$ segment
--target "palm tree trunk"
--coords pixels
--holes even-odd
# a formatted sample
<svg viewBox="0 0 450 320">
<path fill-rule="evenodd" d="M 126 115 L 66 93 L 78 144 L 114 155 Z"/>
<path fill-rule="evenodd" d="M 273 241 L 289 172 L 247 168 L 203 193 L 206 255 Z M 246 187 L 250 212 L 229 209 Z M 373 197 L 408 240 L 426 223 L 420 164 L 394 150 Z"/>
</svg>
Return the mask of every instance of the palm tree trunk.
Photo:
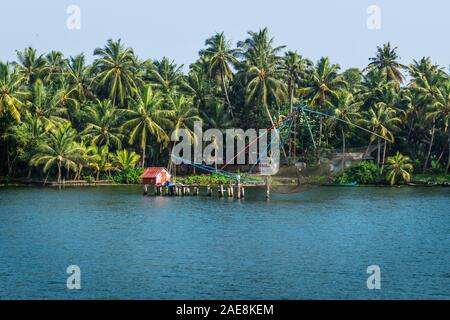
<svg viewBox="0 0 450 320">
<path fill-rule="evenodd" d="M 446 129 L 448 130 L 448 160 L 445 173 L 448 174 L 448 173 L 450 166 L 450 128 Z"/>
<path fill-rule="evenodd" d="M 232 110 L 231 104 L 229 98 L 227 89 L 226 85 L 225 78 L 222 72 L 221 73 L 221 79 L 224 91 L 225 96 L 227 101 L 229 111 L 232 118 L 234 121 L 234 116 Z"/>
<path fill-rule="evenodd" d="M 60 184 L 61 184 L 61 162 L 59 159 L 58 164 L 58 172 L 57 183 Z"/>
<path fill-rule="evenodd" d="M 341 125 L 341 132 L 343 144 L 342 149 L 342 167 L 343 171 L 345 169 L 346 153 L 346 146 L 345 135 L 343 127 Z"/>
<path fill-rule="evenodd" d="M 289 85 L 289 95 L 290 113 L 294 112 L 293 111 L 293 102 L 294 88 L 294 84 L 291 78 Z M 292 133 L 291 131 L 287 134 L 289 134 L 289 157 L 292 158 L 292 144 L 293 136 L 292 138 Z"/>
<path fill-rule="evenodd" d="M 319 129 L 319 140 L 317 148 L 317 159 L 319 165 L 321 163 L 320 158 L 320 150 L 322 141 L 323 123 L 323 116 L 320 116 Z"/>
<path fill-rule="evenodd" d="M 382 159 L 381 172 L 383 172 L 385 161 L 386 152 L 387 146 L 387 142 L 385 139 L 384 144 L 383 157 Z"/>
<path fill-rule="evenodd" d="M 435 130 L 435 117 L 433 117 L 432 124 L 433 122 L 431 137 L 427 154 L 424 165 L 423 169 L 423 173 L 424 173 L 428 165 L 428 163 L 431 153 L 434 140 Z"/>
<path fill-rule="evenodd" d="M 370 139 L 368 146 L 364 154 L 364 157 L 368 155 L 371 147 L 372 145 L 372 140 Z"/>
<path fill-rule="evenodd" d="M 267 105 L 265 105 L 265 107 L 266 113 L 267 113 L 273 128 L 277 136 L 277 138 L 280 142 L 280 147 L 287 162 L 289 163 L 289 158 L 288 158 L 283 145 L 281 145 L 281 140 L 272 117 L 270 113 L 269 109 Z"/>
<path fill-rule="evenodd" d="M 381 142 L 379 136 L 377 139 L 378 145 L 377 150 L 378 148 L 377 153 L 377 162 L 378 166 L 380 166 L 381 150 Z"/>
<path fill-rule="evenodd" d="M 145 154 L 146 144 L 145 142 L 143 147 L 142 154 L 142 168 L 145 168 Z"/>
</svg>

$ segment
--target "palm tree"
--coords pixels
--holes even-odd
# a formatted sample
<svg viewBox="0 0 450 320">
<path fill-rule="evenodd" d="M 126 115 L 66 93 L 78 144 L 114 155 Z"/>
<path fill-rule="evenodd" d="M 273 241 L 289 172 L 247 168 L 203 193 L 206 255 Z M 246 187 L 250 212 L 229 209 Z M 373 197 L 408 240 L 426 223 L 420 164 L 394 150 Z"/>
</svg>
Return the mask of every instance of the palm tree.
<svg viewBox="0 0 450 320">
<path fill-rule="evenodd" d="M 60 117 L 66 113 L 66 109 L 62 108 L 58 108 L 57 104 L 51 103 L 50 98 L 51 100 L 50 94 L 40 78 L 33 84 L 30 98 L 28 104 L 30 110 L 33 115 L 39 118 L 45 129 L 47 131 L 57 126 L 58 123 L 64 122 L 64 120 Z"/>
<path fill-rule="evenodd" d="M 340 66 L 337 64 L 332 64 L 328 58 L 322 57 L 311 71 L 306 80 L 305 86 L 299 89 L 299 95 L 309 100 L 310 107 L 315 107 L 321 111 L 326 111 L 333 108 L 332 101 L 337 98 L 337 92 L 342 89 L 346 88 L 347 84 L 344 78 L 339 74 Z M 319 125 L 319 140 L 317 144 L 317 159 L 320 164 L 320 151 L 322 143 L 323 123 L 324 117 L 321 115 Z"/>
<path fill-rule="evenodd" d="M 140 159 L 140 156 L 133 151 L 131 152 L 125 149 L 121 150 L 117 150 L 115 154 L 114 156 L 113 154 L 113 163 L 117 169 L 117 170 L 124 171 L 135 168 L 138 163 Z"/>
<path fill-rule="evenodd" d="M 130 144 L 134 143 L 139 138 L 139 144 L 142 151 L 142 167 L 145 167 L 145 152 L 148 136 L 150 134 L 156 139 L 158 143 L 166 144 L 169 140 L 169 137 L 163 128 L 169 128 L 171 125 L 170 117 L 173 115 L 173 111 L 161 109 L 164 99 L 159 91 L 153 91 L 149 85 L 146 85 L 139 93 L 136 98 L 132 103 L 132 109 L 125 110 L 125 115 L 128 120 L 123 124 L 122 128 L 130 130 L 129 141 Z"/>
<path fill-rule="evenodd" d="M 45 56 L 46 66 L 46 75 L 45 79 L 46 81 L 50 80 L 54 80 L 55 81 L 63 75 L 65 66 L 66 65 L 66 61 L 64 58 L 62 53 L 58 51 L 51 51 L 50 53 Z"/>
<path fill-rule="evenodd" d="M 46 61 L 43 55 L 37 55 L 36 49 L 27 46 L 23 52 L 17 51 L 17 57 L 19 62 L 17 66 L 19 74 L 24 77 L 26 84 L 33 84 L 36 80 L 40 78 L 46 73 L 48 69 Z"/>
<path fill-rule="evenodd" d="M 346 88 L 347 84 L 342 75 L 339 75 L 340 66 L 337 64 L 332 64 L 328 58 L 322 57 L 311 71 L 311 73 L 307 80 L 307 85 L 303 88 L 300 89 L 300 95 L 310 100 L 310 106 L 324 110 L 325 108 L 332 107 L 331 100 L 337 97 L 338 90 Z"/>
<path fill-rule="evenodd" d="M 413 170 L 413 166 L 410 158 L 401 154 L 400 152 L 397 152 L 395 156 L 387 158 L 387 178 L 390 184 L 394 185 L 399 177 L 405 182 L 409 183 L 411 178 L 410 174 Z"/>
<path fill-rule="evenodd" d="M 13 71 L 10 65 L 11 64 L 0 62 L 0 114 L 8 113 L 19 123 L 21 118 L 20 110 L 24 103 L 24 100 L 27 96 L 27 92 L 23 90 L 22 85 L 24 78 L 17 74 L 13 72 Z"/>
<path fill-rule="evenodd" d="M 372 142 L 377 138 L 378 146 L 377 162 L 383 169 L 384 165 L 387 145 L 388 142 L 393 143 L 394 139 L 393 130 L 397 129 L 396 125 L 401 122 L 400 118 L 396 117 L 396 110 L 382 102 L 379 102 L 375 108 L 370 108 L 368 112 L 366 112 L 365 117 L 359 121 L 369 126 L 370 126 L 375 134 L 371 135 L 368 150 Z M 381 141 L 382 137 L 385 140 L 382 160 L 381 158 Z"/>
<path fill-rule="evenodd" d="M 445 79 L 446 75 L 438 66 L 432 65 L 430 61 L 423 57 L 419 62 L 415 62 L 410 68 L 410 72 L 413 77 L 411 81 L 410 86 L 413 91 L 418 93 L 419 100 L 425 111 L 425 120 L 431 120 L 431 131 L 427 154 L 424 161 L 423 172 L 426 170 L 431 154 L 435 136 L 436 128 L 436 110 L 435 108 L 437 100 L 439 86 Z"/>
<path fill-rule="evenodd" d="M 94 51 L 94 55 L 98 57 L 93 63 L 93 67 L 96 74 L 93 81 L 97 82 L 98 86 L 106 91 L 112 101 L 112 105 L 115 106 L 117 101 L 123 106 L 125 105 L 125 99 L 133 95 L 137 91 L 138 73 L 138 64 L 132 48 L 125 48 L 120 39 L 117 41 L 109 40 L 104 48 L 96 48 Z"/>
<path fill-rule="evenodd" d="M 200 70 L 191 70 L 188 75 L 187 80 L 184 87 L 188 94 L 192 97 L 194 105 L 201 111 L 205 112 L 210 101 L 216 100 L 214 94 L 211 82 L 209 78 L 205 73 Z"/>
<path fill-rule="evenodd" d="M 345 129 L 348 123 L 352 123 L 357 121 L 360 116 L 360 108 L 364 102 L 360 101 L 355 101 L 354 96 L 350 93 L 346 91 L 340 91 L 337 96 L 337 100 L 334 111 L 334 115 L 335 119 L 333 119 L 332 125 L 337 125 L 340 129 L 342 140 L 342 169 L 346 168 L 345 167 L 346 144 L 345 135 Z"/>
<path fill-rule="evenodd" d="M 191 99 L 187 98 L 182 95 L 178 95 L 180 96 L 170 98 L 171 106 L 172 110 L 173 128 L 173 133 L 175 136 L 179 136 L 179 131 L 183 130 L 189 134 L 193 140 L 198 138 L 195 135 L 193 130 L 195 122 L 202 122 L 202 118 L 200 116 L 197 108 L 193 107 Z M 172 157 L 169 157 L 168 167 L 171 171 L 172 163 Z M 172 144 L 169 144 L 169 155 L 172 150 Z"/>
<path fill-rule="evenodd" d="M 281 69 L 284 74 L 287 84 L 289 95 L 289 100 L 290 112 L 293 112 L 294 95 L 297 87 L 301 79 L 305 72 L 306 67 L 311 65 L 311 62 L 305 59 L 295 51 L 287 51 L 283 59 L 283 64 L 281 65 Z"/>
<path fill-rule="evenodd" d="M 448 150 L 448 160 L 445 173 L 447 174 L 450 166 L 450 81 L 448 81 L 436 90 L 436 95 L 435 100 L 433 104 L 433 111 L 428 114 L 427 117 L 431 117 L 434 119 L 438 119 L 442 120 L 443 126 L 443 132 L 447 132 L 448 138 L 447 136 Z"/>
<path fill-rule="evenodd" d="M 85 56 L 82 54 L 73 57 L 70 57 L 68 61 L 66 61 L 65 74 L 68 84 L 73 88 L 76 93 L 77 98 L 81 103 L 85 100 L 87 95 L 93 95 L 89 90 L 90 74 L 90 68 L 86 66 L 85 61 Z"/>
<path fill-rule="evenodd" d="M 224 106 L 218 103 L 214 103 L 210 109 L 209 108 L 209 112 L 202 112 L 202 116 L 204 120 L 210 128 L 224 129 L 231 128 L 232 124 L 232 120 L 230 117 L 229 113 L 226 112 Z"/>
<path fill-rule="evenodd" d="M 180 89 L 185 84 L 184 77 L 182 70 L 183 65 L 177 65 L 174 61 L 170 61 L 167 57 L 163 57 L 163 59 L 159 61 L 157 60 L 153 62 L 148 61 L 144 64 L 147 68 L 146 80 L 150 81 L 153 84 L 154 88 L 160 89 L 165 95 L 167 97 L 177 93 Z"/>
<path fill-rule="evenodd" d="M 210 77 L 220 80 L 231 116 L 233 117 L 232 108 L 228 93 L 227 83 L 233 79 L 233 73 L 231 69 L 232 66 L 238 63 L 236 56 L 240 49 L 231 49 L 231 41 L 226 40 L 224 33 L 223 33 L 218 33 L 206 40 L 205 44 L 207 48 L 200 51 L 200 55 L 206 56 L 209 65 L 208 69 Z"/>
<path fill-rule="evenodd" d="M 96 180 L 99 181 L 101 172 L 106 172 L 112 170 L 113 166 L 110 160 L 111 156 L 107 145 L 99 146 L 93 144 L 87 148 L 87 152 L 89 156 L 89 166 L 95 170 L 96 174 Z"/>
<path fill-rule="evenodd" d="M 369 58 L 369 61 L 371 61 L 368 66 L 368 69 L 379 69 L 383 71 L 386 77 L 386 82 L 393 81 L 396 83 L 397 89 L 399 89 L 399 86 L 405 79 L 400 69 L 404 69 L 408 68 L 397 61 L 399 57 L 396 52 L 397 47 L 391 48 L 391 44 L 389 42 L 381 47 L 377 46 L 377 53 L 375 57 Z"/>
<path fill-rule="evenodd" d="M 121 147 L 124 136 L 121 131 L 119 123 L 122 113 L 122 111 L 112 106 L 110 100 L 101 100 L 97 99 L 94 104 L 87 107 L 85 113 L 85 115 L 87 126 L 82 132 L 83 138 L 98 146 L 103 146 L 105 145 L 109 147 L 114 146 L 119 148 Z"/>
<path fill-rule="evenodd" d="M 174 120 L 173 129 L 176 135 L 178 135 L 179 130 L 182 129 L 186 130 L 193 135 L 193 128 L 195 122 L 202 122 L 202 118 L 200 116 L 197 108 L 193 107 L 191 99 L 187 98 L 182 95 L 170 98 L 171 105 L 172 111 L 172 116 Z"/>
<path fill-rule="evenodd" d="M 59 110 L 59 114 L 66 116 L 68 120 L 72 120 L 78 116 L 79 112 L 79 101 L 76 96 L 76 88 L 71 87 L 66 84 L 65 80 L 63 80 L 56 91 L 53 93 L 53 97 L 50 102 L 56 110 Z"/>
<path fill-rule="evenodd" d="M 49 131 L 48 140 L 40 145 L 39 144 L 37 153 L 31 158 L 30 163 L 31 165 L 38 166 L 44 164 L 43 170 L 46 172 L 55 165 L 57 166 L 57 182 L 61 184 L 61 171 L 62 167 L 66 167 L 67 173 L 71 170 L 76 170 L 78 161 L 82 160 L 83 149 L 75 142 L 76 132 L 71 126 L 70 124 L 65 124 Z"/>
</svg>

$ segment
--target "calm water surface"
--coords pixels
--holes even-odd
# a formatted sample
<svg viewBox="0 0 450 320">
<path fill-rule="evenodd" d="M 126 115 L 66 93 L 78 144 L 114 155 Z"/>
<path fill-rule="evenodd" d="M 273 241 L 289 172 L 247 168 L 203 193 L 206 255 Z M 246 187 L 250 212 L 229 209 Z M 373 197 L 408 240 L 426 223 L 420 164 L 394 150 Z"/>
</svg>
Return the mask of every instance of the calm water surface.
<svg viewBox="0 0 450 320">
<path fill-rule="evenodd" d="M 316 188 L 300 194 L 274 195 L 268 203 L 260 190 L 247 191 L 247 198 L 243 201 L 201 197 L 175 198 L 143 196 L 141 187 L 100 187 L 58 190 L 46 188 L 0 188 L 0 299 L 100 298 L 141 299 L 411 299 L 450 299 L 450 188 Z M 66 287 L 66 267 L 73 264 L 80 265 L 82 290 L 69 291 Z M 367 266 L 380 265 L 382 290 L 367 290 Z"/>
</svg>

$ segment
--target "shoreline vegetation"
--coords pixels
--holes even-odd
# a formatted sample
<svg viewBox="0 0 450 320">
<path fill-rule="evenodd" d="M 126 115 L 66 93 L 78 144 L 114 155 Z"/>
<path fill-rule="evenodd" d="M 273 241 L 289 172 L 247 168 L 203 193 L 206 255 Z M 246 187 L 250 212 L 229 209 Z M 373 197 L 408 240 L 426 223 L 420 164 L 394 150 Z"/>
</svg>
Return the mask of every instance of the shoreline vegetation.
<svg viewBox="0 0 450 320">
<path fill-rule="evenodd" d="M 104 186 L 134 186 L 141 185 L 141 183 L 124 183 L 116 182 L 112 179 L 95 181 L 97 180 L 63 180 L 61 184 L 56 181 L 46 181 L 31 179 L 23 179 L 13 181 L 9 183 L 0 183 L 0 187 L 13 187 L 28 186 L 51 187 L 81 187 Z M 407 186 L 416 187 L 433 186 L 450 187 L 450 177 L 446 175 L 419 174 L 412 177 L 410 182 L 402 185 Z M 176 179 L 176 183 L 187 186 L 206 187 L 210 186 L 215 187 L 222 185 L 226 186 L 230 184 L 230 180 L 212 179 L 210 175 L 191 175 Z M 297 185 L 297 180 L 290 177 L 271 177 L 271 184 L 274 186 L 292 186 Z M 321 186 L 329 184 L 329 176 L 314 176 L 304 180 L 303 185 L 312 185 Z M 362 183 L 358 183 L 357 187 L 384 187 L 392 185 L 383 182 L 366 184 Z M 263 184 L 251 183 L 241 184 L 245 187 L 259 187 Z M 263 181 L 263 177 L 257 176 L 259 178 Z"/>
<path fill-rule="evenodd" d="M 323 56 L 316 63 L 278 43 L 265 28 L 248 32 L 246 39 L 232 43 L 223 33 L 216 33 L 206 40 L 197 60 L 185 67 L 166 57 L 158 60 L 140 58 L 120 40 L 109 39 L 106 44 L 93 50 L 93 63 L 87 64 L 84 53 L 69 57 L 58 51 L 42 53 L 30 47 L 18 52 L 16 61 L 0 62 L 0 185 L 38 181 L 58 185 L 67 185 L 74 181 L 80 185 L 101 185 L 138 184 L 144 167 L 165 166 L 183 183 L 228 184 L 215 176 L 179 175 L 169 156 L 174 144 L 170 140 L 171 133 L 182 129 L 193 130 L 194 122 L 201 121 L 204 129 L 214 128 L 223 131 L 229 128 L 267 128 L 290 113 L 297 104 L 304 102 L 316 115 L 299 114 L 291 127 L 282 129 L 286 137 L 285 152 L 288 163 L 306 163 L 307 167 L 323 164 L 333 154 L 343 154 L 342 167 L 333 175 L 304 177 L 304 184 L 349 183 L 356 182 L 360 185 L 434 185 L 447 185 L 449 181 L 450 153 L 450 77 L 447 69 L 433 63 L 431 57 L 422 57 L 404 64 L 400 62 L 399 49 L 387 43 L 376 48 L 366 67 L 341 70 L 340 65 Z M 345 156 L 350 148 L 364 148 L 369 159 L 345 169 Z M 285 184 L 293 179 L 277 179 Z M 364 128 L 365 133 L 351 124 Z"/>
</svg>

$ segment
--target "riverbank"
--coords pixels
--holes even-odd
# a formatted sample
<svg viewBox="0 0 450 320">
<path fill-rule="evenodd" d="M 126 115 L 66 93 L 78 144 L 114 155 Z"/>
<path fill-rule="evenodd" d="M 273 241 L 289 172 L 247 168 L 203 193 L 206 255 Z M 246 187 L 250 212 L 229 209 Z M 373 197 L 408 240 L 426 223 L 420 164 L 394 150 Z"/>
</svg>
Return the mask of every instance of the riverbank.
<svg viewBox="0 0 450 320">
<path fill-rule="evenodd" d="M 32 179 L 24 178 L 13 179 L 8 183 L 0 183 L 0 187 L 11 186 L 35 186 L 58 187 L 81 187 L 104 186 L 135 186 L 141 184 L 131 184 L 118 183 L 112 180 L 101 180 L 97 181 L 79 180 L 63 180 L 60 185 L 57 181 L 49 180 Z M 222 185 L 229 185 L 230 180 L 222 176 L 206 175 L 188 175 L 174 178 L 176 182 L 183 185 L 204 187 L 209 186 L 215 187 Z M 450 187 L 450 175 L 438 174 L 434 175 L 426 174 L 419 174 L 412 176 L 410 183 L 405 185 L 411 186 L 435 186 Z M 271 176 L 271 185 L 278 186 L 292 186 L 297 185 L 298 181 L 293 177 Z M 264 184 L 264 177 L 257 175 L 247 175 L 243 175 L 242 185 L 248 187 L 259 186 Z M 305 185 L 323 185 L 329 183 L 328 176 L 311 176 L 302 178 L 301 182 Z M 358 186 L 387 186 L 387 183 L 378 183 L 376 184 L 358 184 Z"/>
</svg>

